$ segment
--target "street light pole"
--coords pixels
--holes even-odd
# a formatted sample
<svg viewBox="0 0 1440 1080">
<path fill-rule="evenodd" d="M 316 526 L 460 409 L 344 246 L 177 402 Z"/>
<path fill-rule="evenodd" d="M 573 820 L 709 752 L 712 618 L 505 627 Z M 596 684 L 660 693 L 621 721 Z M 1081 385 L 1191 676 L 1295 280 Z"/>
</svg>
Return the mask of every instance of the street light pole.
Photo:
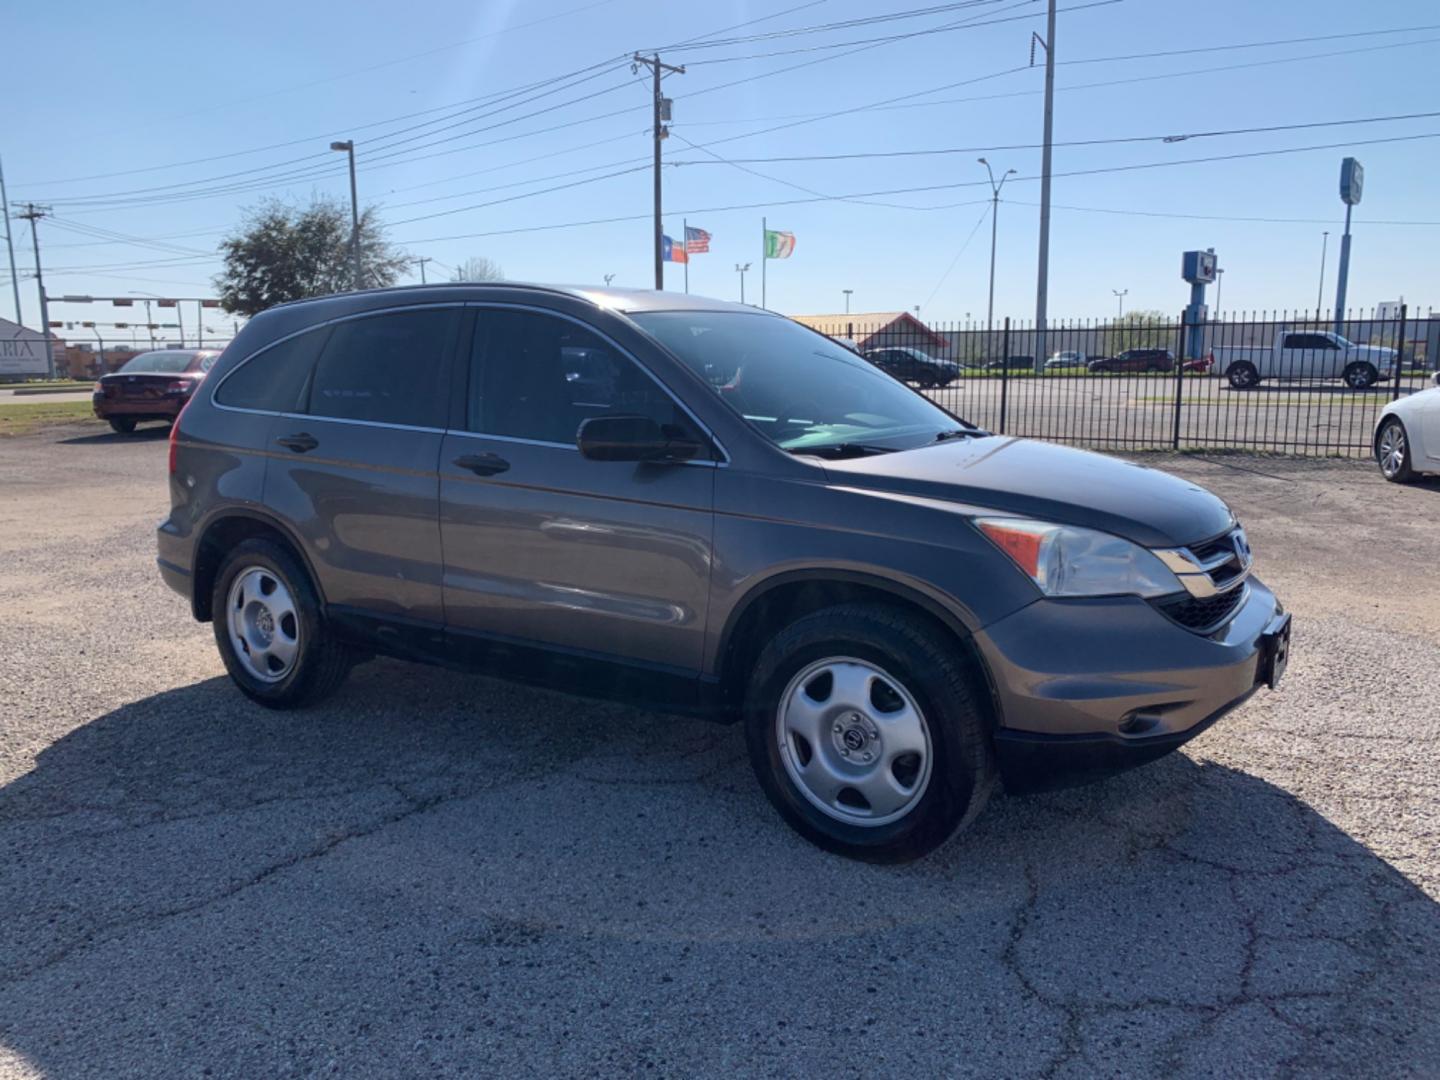
<svg viewBox="0 0 1440 1080">
<path fill-rule="evenodd" d="M 993 309 L 996 255 L 998 232 L 998 205 L 1000 193 L 1008 177 L 1015 174 L 1015 169 L 1006 170 L 997 185 L 990 165 L 985 157 L 980 157 L 977 162 L 985 165 L 992 190 L 992 243 L 990 261 L 989 294 L 988 298 L 986 348 L 987 354 L 993 350 Z"/>
<path fill-rule="evenodd" d="M 1320 265 L 1320 269 L 1319 286 L 1317 292 L 1317 315 L 1323 308 L 1323 302 L 1324 282 L 1326 266 L 1326 260 L 1328 249 L 1328 237 L 1329 233 L 1328 230 L 1322 233 L 1322 257 Z"/>
<path fill-rule="evenodd" d="M 847 288 L 842 290 L 845 298 L 845 314 L 850 314 L 850 299 L 853 292 L 852 289 Z"/>
<path fill-rule="evenodd" d="M 348 159 L 352 217 L 352 226 L 351 249 L 352 259 L 353 287 L 357 292 L 363 288 L 363 278 L 361 266 L 356 175 L 354 144 L 353 140 L 335 141 L 330 144 L 331 151 L 343 151 L 347 153 Z"/>
<path fill-rule="evenodd" d="M 1125 296 L 1128 295 L 1128 289 L 1122 290 L 1112 290 L 1112 292 L 1117 298 L 1118 309 L 1117 312 L 1117 319 L 1123 319 L 1123 301 Z"/>
<path fill-rule="evenodd" d="M 1219 316 L 1221 309 L 1221 305 L 1224 269 L 1217 267 L 1216 272 L 1216 282 L 1217 286 L 1216 299 L 1216 315 Z"/>
<path fill-rule="evenodd" d="M 744 276 L 746 271 L 750 269 L 751 263 L 740 264 L 736 263 L 735 270 L 738 272 L 740 281 L 740 302 L 745 304 L 745 281 Z"/>
</svg>

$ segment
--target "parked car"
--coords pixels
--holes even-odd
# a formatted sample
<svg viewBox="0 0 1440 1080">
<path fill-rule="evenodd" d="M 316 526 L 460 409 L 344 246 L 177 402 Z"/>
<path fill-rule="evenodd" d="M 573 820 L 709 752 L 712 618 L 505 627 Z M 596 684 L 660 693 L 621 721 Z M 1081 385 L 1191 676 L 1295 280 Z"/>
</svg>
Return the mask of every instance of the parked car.
<svg viewBox="0 0 1440 1080">
<path fill-rule="evenodd" d="M 1342 379 L 1351 388 L 1362 389 L 1374 385 L 1380 378 L 1393 376 L 1397 359 L 1396 349 L 1378 346 L 1355 344 L 1334 332 L 1280 330 L 1271 347 L 1215 347 L 1211 353 L 1220 371 L 1235 389 L 1250 389 L 1265 379 L 1294 380 Z"/>
<path fill-rule="evenodd" d="M 1407 482 L 1420 473 L 1440 473 L 1440 371 L 1431 376 L 1432 386 L 1392 402 L 1383 409 L 1375 428 L 1373 439 L 1375 455 L 1383 476 L 1393 482 Z"/>
<path fill-rule="evenodd" d="M 1003 358 L 985 360 L 981 366 L 986 370 L 1029 371 L 1034 371 L 1034 356 L 1016 355 Z"/>
<path fill-rule="evenodd" d="M 1227 504 L 1187 480 L 1077 449 L 986 434 L 805 326 L 751 307 L 664 292 L 557 288 L 493 282 L 359 292 L 278 306 L 247 322 L 171 430 L 168 518 L 157 529 L 159 573 L 213 629 L 224 665 L 241 693 L 272 709 L 310 705 L 337 691 L 352 667 L 377 654 L 455 665 L 649 707 L 741 721 L 758 781 L 786 821 L 818 845 L 866 860 L 903 860 L 927 853 L 978 812 L 997 779 L 1015 792 L 1058 786 L 1149 761 L 1179 746 L 1285 671 L 1290 619 L 1256 576 L 1246 536 Z M 608 377 L 588 376 L 582 397 L 566 377 L 579 350 Z M 557 706 L 551 723 L 604 723 L 604 714 Z"/>
<path fill-rule="evenodd" d="M 1155 372 L 1173 372 L 1175 365 L 1175 355 L 1167 349 L 1149 348 L 1137 348 L 1123 351 L 1114 357 L 1103 357 L 1090 360 L 1086 368 L 1092 373 Z"/>
<path fill-rule="evenodd" d="M 103 375 L 93 386 L 92 404 L 95 415 L 118 433 L 132 433 L 140 421 L 158 421 L 173 422 L 207 374 L 220 354 L 214 350 L 167 349 L 141 353 L 133 357 L 116 372 Z"/>
<path fill-rule="evenodd" d="M 904 382 L 912 383 L 923 389 L 946 387 L 962 373 L 960 365 L 952 361 L 934 358 L 917 348 L 893 346 L 868 349 L 863 354 L 865 358 L 885 372 Z"/>
<path fill-rule="evenodd" d="M 1085 352 L 1071 350 L 1055 352 L 1045 361 L 1044 368 L 1050 370 L 1084 369 L 1091 359 Z"/>
<path fill-rule="evenodd" d="M 1182 363 L 1182 371 L 1189 373 L 1209 374 L 1215 360 L 1211 354 L 1205 356 L 1187 360 Z"/>
</svg>

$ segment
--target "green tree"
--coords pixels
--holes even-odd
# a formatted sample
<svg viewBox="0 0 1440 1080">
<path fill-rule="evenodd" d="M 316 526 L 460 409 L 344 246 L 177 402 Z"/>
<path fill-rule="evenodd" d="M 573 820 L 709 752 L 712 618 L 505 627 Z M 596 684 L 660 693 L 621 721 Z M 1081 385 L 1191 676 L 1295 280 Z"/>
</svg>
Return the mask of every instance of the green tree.
<svg viewBox="0 0 1440 1080">
<path fill-rule="evenodd" d="M 500 264 L 488 258 L 478 256 L 470 258 L 455 268 L 451 280 L 455 282 L 473 282 L 504 281 L 504 273 Z"/>
<path fill-rule="evenodd" d="M 349 207 L 327 197 L 317 197 L 306 208 L 271 199 L 247 209 L 240 229 L 219 245 L 225 261 L 224 269 L 214 280 L 225 311 L 252 316 L 276 304 L 354 289 L 350 243 L 351 221 Z M 409 265 L 408 257 L 386 241 L 374 208 L 366 208 L 360 218 L 359 234 L 362 278 L 366 287 L 389 287 Z"/>
<path fill-rule="evenodd" d="M 1159 310 L 1136 310 L 1127 313 L 1118 321 L 1112 321 L 1109 325 L 1109 331 L 1105 336 L 1105 347 L 1107 354 L 1113 356 L 1130 349 L 1143 348 L 1174 348 L 1176 337 L 1175 320 Z"/>
</svg>

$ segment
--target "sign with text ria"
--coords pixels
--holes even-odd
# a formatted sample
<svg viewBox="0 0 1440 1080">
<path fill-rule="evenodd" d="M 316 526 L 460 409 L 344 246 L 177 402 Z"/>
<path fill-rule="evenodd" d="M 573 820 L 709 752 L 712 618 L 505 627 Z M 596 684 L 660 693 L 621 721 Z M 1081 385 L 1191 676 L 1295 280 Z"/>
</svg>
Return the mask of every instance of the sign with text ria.
<svg viewBox="0 0 1440 1080">
<path fill-rule="evenodd" d="M 1342 162 L 1340 181 L 1340 194 L 1343 203 L 1353 206 L 1359 204 L 1362 196 L 1364 171 L 1362 165 L 1354 157 L 1346 157 Z"/>
</svg>

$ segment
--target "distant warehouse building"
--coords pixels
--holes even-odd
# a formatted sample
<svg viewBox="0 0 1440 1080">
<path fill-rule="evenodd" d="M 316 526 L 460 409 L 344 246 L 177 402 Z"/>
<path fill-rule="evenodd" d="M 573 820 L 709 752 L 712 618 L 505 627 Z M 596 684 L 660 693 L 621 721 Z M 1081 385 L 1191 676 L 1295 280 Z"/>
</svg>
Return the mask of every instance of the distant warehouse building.
<svg viewBox="0 0 1440 1080">
<path fill-rule="evenodd" d="M 862 351 L 876 348 L 905 346 L 919 349 L 936 358 L 943 358 L 950 350 L 950 344 L 946 338 L 930 329 L 909 312 L 881 312 L 875 313 L 800 315 L 789 316 L 795 321 L 831 337 L 850 339 Z"/>
</svg>

